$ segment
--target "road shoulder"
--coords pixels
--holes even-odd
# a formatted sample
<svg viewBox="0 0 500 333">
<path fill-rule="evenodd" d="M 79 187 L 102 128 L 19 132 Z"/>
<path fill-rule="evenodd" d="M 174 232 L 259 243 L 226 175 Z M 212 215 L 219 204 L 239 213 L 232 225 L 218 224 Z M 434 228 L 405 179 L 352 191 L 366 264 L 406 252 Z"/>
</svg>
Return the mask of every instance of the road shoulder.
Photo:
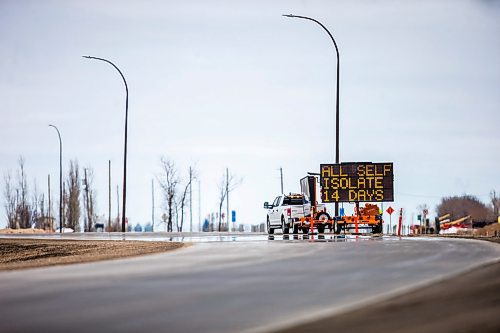
<svg viewBox="0 0 500 333">
<path fill-rule="evenodd" d="M 182 247 L 184 243 L 174 242 L 119 241 L 101 240 L 62 240 L 44 239 L 2 238 L 0 241 L 0 271 L 11 270 L 58 265 L 100 261 L 171 251 Z"/>
<path fill-rule="evenodd" d="M 275 332 L 287 333 L 318 332 L 403 332 L 407 333 L 414 332 L 500 332 L 500 267 L 500 261 L 473 270 L 453 278 L 447 279 L 394 298 L 341 314 Z"/>
</svg>

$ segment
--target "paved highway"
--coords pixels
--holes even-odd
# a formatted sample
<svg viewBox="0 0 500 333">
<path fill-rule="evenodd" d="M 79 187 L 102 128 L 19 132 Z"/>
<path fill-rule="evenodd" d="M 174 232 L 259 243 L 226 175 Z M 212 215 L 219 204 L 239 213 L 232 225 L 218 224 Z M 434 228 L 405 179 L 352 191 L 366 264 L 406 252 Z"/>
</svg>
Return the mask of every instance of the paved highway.
<svg viewBox="0 0 500 333">
<path fill-rule="evenodd" d="M 377 238 L 348 236 L 344 239 L 327 236 L 323 239 L 304 238 L 285 240 L 278 234 L 273 241 L 262 236 L 237 236 L 204 242 L 201 236 L 185 248 L 168 253 L 112 261 L 4 272 L 0 272 L 0 332 L 7 332 L 158 332 L 264 332 L 329 315 L 384 298 L 475 267 L 483 263 L 500 259 L 500 246 L 491 243 L 465 240 L 382 237 Z"/>
</svg>

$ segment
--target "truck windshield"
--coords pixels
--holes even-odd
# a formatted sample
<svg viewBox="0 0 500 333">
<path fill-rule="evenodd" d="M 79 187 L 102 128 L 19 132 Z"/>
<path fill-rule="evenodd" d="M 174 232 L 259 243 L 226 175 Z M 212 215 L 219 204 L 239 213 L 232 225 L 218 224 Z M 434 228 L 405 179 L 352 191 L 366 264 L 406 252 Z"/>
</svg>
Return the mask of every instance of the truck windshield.
<svg viewBox="0 0 500 333">
<path fill-rule="evenodd" d="M 295 197 L 295 196 L 293 197 L 285 196 L 283 200 L 283 206 L 288 205 L 303 205 L 305 202 L 304 197 L 299 196 Z"/>
</svg>

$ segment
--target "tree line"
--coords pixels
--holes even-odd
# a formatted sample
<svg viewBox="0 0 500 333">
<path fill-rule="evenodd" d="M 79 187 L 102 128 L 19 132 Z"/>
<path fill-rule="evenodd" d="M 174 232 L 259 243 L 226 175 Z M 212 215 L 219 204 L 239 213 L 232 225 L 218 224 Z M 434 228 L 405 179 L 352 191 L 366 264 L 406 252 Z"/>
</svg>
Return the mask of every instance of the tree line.
<svg viewBox="0 0 500 333">
<path fill-rule="evenodd" d="M 494 189 L 490 193 L 489 202 L 485 204 L 475 196 L 473 195 L 466 194 L 458 196 L 449 196 L 441 198 L 440 202 L 436 207 L 437 216 L 445 216 L 446 214 L 450 214 L 449 219 L 453 221 L 469 215 L 473 222 L 483 222 L 487 223 L 496 222 L 500 214 L 500 199 Z M 422 204 L 417 207 L 418 214 L 422 216 L 427 215 L 423 213 L 424 211 L 428 212 L 430 207 L 426 204 Z"/>
<path fill-rule="evenodd" d="M 56 226 L 54 222 L 59 217 L 59 213 L 54 214 L 54 200 L 51 200 L 50 175 L 48 175 L 48 195 L 38 190 L 36 178 L 33 182 L 32 190 L 28 183 L 24 157 L 20 156 L 18 160 L 18 167 L 15 178 L 9 170 L 4 176 L 4 205 L 7 221 L 7 227 L 12 229 L 27 228 L 36 228 L 48 230 L 54 230 Z M 80 231 L 81 209 L 82 202 L 84 207 L 84 231 L 92 231 L 97 218 L 96 209 L 96 192 L 93 185 L 94 177 L 92 168 L 83 168 L 84 175 L 81 179 L 81 171 L 77 160 L 70 160 L 68 173 L 64 176 L 63 183 L 62 207 L 63 215 L 62 227 Z M 57 207 L 59 207 L 59 201 L 55 200 Z"/>
<path fill-rule="evenodd" d="M 473 221 L 482 222 L 495 222 L 500 215 L 499 211 L 500 209 L 500 199 L 493 189 L 490 193 L 490 200 L 489 204 L 485 204 L 476 197 L 472 195 L 468 195 L 444 197 L 436 209 L 438 216 L 442 216 L 446 214 L 450 214 L 450 219 L 455 220 L 470 215 Z"/>
<path fill-rule="evenodd" d="M 61 226 L 54 223 L 57 219 L 59 223 L 59 200 L 52 200 L 50 175 L 48 175 L 48 193 L 38 191 L 36 178 L 31 188 L 28 183 L 24 157 L 20 156 L 18 160 L 18 166 L 14 176 L 10 169 L 4 176 L 4 205 L 7 221 L 7 227 L 12 229 L 27 228 L 36 228 L 48 230 L 54 230 Z M 96 223 L 100 222 L 98 218 L 96 201 L 97 195 L 94 186 L 94 176 L 93 169 L 89 167 L 81 169 L 76 159 L 69 161 L 69 167 L 67 173 L 63 176 L 62 205 L 63 216 L 62 227 L 71 229 L 75 231 L 95 231 Z M 185 224 L 188 209 L 192 209 L 192 183 L 200 178 L 195 167 L 190 166 L 184 175 L 180 172 L 173 160 L 163 157 L 160 159 L 161 173 L 156 177 L 162 191 L 162 207 L 165 211 L 162 215 L 162 223 L 166 223 L 167 231 L 173 232 L 175 227 L 177 232 L 182 232 Z M 222 231 L 223 206 L 229 195 L 242 181 L 226 169 L 217 185 L 218 231 Z M 107 231 L 122 231 L 119 214 L 107 227 Z M 80 223 L 82 216 L 84 221 L 82 230 Z M 154 232 L 154 215 L 151 224 Z M 104 226 L 104 222 L 99 224 Z"/>
<path fill-rule="evenodd" d="M 160 163 L 162 172 L 157 177 L 158 182 L 162 190 L 163 199 L 165 212 L 162 216 L 162 223 L 166 224 L 168 233 L 173 231 L 174 221 L 177 232 L 182 232 L 185 220 L 186 210 L 192 206 L 191 200 L 187 200 L 188 195 L 192 194 L 192 183 L 199 178 L 197 170 L 191 165 L 187 172 L 187 176 L 183 178 L 173 160 L 161 156 Z M 217 184 L 218 202 L 218 226 L 217 231 L 222 231 L 222 210 L 224 202 L 227 202 L 229 194 L 242 182 L 242 179 L 238 178 L 233 174 L 230 174 L 226 168 L 226 173 L 224 173 Z"/>
</svg>

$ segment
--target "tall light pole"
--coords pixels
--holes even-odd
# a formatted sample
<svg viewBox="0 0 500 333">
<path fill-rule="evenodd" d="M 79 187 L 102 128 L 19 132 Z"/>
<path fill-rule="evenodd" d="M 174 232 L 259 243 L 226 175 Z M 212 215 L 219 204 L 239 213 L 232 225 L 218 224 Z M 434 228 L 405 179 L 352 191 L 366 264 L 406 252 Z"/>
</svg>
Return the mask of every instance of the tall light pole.
<svg viewBox="0 0 500 333">
<path fill-rule="evenodd" d="M 123 196 L 122 219 L 122 232 L 126 232 L 125 224 L 126 218 L 126 187 L 127 165 L 127 139 L 128 117 L 128 86 L 124 76 L 118 67 L 110 61 L 106 59 L 90 56 L 82 56 L 85 58 L 98 60 L 106 62 L 113 66 L 119 73 L 123 80 L 125 86 L 126 92 L 125 120 L 124 148 L 124 152 L 123 183 L 123 193 L 122 198 Z"/>
<path fill-rule="evenodd" d="M 60 232 L 62 235 L 63 215 L 63 210 L 62 206 L 63 198 L 63 192 L 62 185 L 63 187 L 62 178 L 62 141 L 60 133 L 58 129 L 55 125 L 49 124 L 48 126 L 54 128 L 57 132 L 59 140 L 59 163 L 59 169 L 60 167 L 59 174 L 60 187 L 59 204 L 59 216 L 60 228 Z"/>
<path fill-rule="evenodd" d="M 108 232 L 111 232 L 111 162 L 112 161 L 108 160 Z"/>
<path fill-rule="evenodd" d="M 338 164 L 339 162 L 339 83 L 340 61 L 339 52 L 337 44 L 335 40 L 329 30 L 320 22 L 312 18 L 304 16 L 300 16 L 291 14 L 286 14 L 282 16 L 293 18 L 298 18 L 308 20 L 314 22 L 323 28 L 327 32 L 331 39 L 335 47 L 337 58 L 336 82 L 336 144 L 335 159 L 335 163 Z M 338 216 L 338 202 L 335 202 L 335 216 Z"/>
</svg>

